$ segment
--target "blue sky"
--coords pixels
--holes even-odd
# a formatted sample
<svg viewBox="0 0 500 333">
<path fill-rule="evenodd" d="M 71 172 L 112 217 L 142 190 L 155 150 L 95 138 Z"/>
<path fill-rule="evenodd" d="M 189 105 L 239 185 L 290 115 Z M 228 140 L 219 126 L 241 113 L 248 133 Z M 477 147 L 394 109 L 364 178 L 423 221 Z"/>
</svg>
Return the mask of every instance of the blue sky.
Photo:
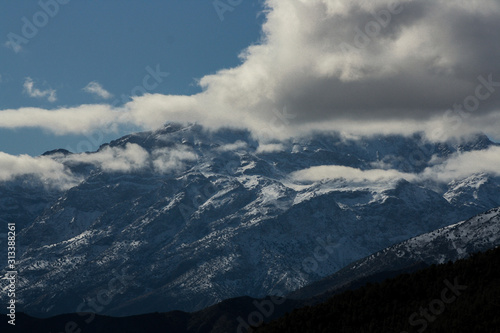
<svg viewBox="0 0 500 333">
<path fill-rule="evenodd" d="M 66 4 L 58 4 L 58 10 L 52 5 L 49 10 L 58 11 L 44 25 L 42 12 L 46 12 L 37 1 L 1 1 L 0 39 L 0 110 L 33 107 L 49 109 L 105 102 L 123 104 L 125 96 L 141 93 L 141 89 L 132 90 L 141 85 L 148 72 L 147 68 L 170 73 L 149 93 L 190 95 L 201 91 L 195 80 L 218 70 L 236 66 L 241 62 L 237 55 L 249 45 L 260 40 L 263 15 L 259 15 L 263 8 L 260 1 L 244 1 L 222 13 L 222 21 L 212 1 L 166 1 L 160 0 L 138 1 L 109 0 L 105 1 L 70 1 Z M 0 129 L 0 151 L 12 154 L 27 154 L 36 155 L 55 148 L 87 149 L 88 144 L 78 144 L 83 141 L 90 142 L 85 135 L 56 135 L 44 129 L 30 128 Z M 23 37 L 24 16 L 32 23 L 34 19 L 42 20 L 36 34 L 17 52 L 5 45 L 10 32 Z M 33 80 L 33 88 L 42 91 L 55 90 L 56 101 L 50 102 L 47 95 L 43 97 L 30 97 L 23 87 L 28 77 Z M 107 100 L 83 90 L 93 80 L 114 96 Z M 101 141 L 108 141 L 137 128 L 131 126 L 122 128 L 116 133 L 107 133 Z M 99 141 L 100 135 L 93 133 L 94 141 Z M 48 4 L 52 1 L 41 1 Z"/>
<path fill-rule="evenodd" d="M 50 149 L 63 148 L 76 152 L 96 150 L 100 144 L 134 131 L 153 130 L 168 122 L 196 122 L 210 129 L 228 127 L 248 129 L 259 142 L 271 144 L 283 139 L 316 131 L 336 131 L 349 138 L 381 134 L 411 135 L 418 132 L 433 141 L 458 140 L 480 131 L 500 142 L 500 3 L 496 0 L 477 0 L 464 2 L 404 0 L 351 1 L 325 0 L 233 0 L 111 1 L 42 0 L 38 1 L 5 1 L 0 4 L 0 92 L 0 151 L 5 159 L 21 154 L 38 155 Z"/>
</svg>

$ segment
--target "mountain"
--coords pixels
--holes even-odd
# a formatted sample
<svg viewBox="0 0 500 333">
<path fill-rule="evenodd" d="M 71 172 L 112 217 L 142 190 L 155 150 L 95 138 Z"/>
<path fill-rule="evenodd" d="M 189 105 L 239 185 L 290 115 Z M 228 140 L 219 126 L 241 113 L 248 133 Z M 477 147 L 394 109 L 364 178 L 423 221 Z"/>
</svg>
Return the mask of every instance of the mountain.
<svg viewBox="0 0 500 333">
<path fill-rule="evenodd" d="M 498 316 L 500 291 L 500 247 L 485 253 L 480 253 L 454 263 L 435 265 L 411 274 L 404 274 L 380 283 L 370 284 L 353 291 L 349 291 L 334 296 L 324 303 L 298 309 L 271 323 L 265 324 L 255 331 L 260 333 L 283 332 L 415 332 L 499 332 L 500 316 Z"/>
<path fill-rule="evenodd" d="M 290 293 L 287 297 L 293 299 L 325 299 L 340 290 L 360 285 L 358 281 L 373 280 L 377 275 L 381 279 L 397 275 L 398 272 L 409 272 L 425 266 L 429 266 L 433 264 L 441 264 L 466 258 L 473 253 L 484 251 L 500 246 L 500 206 L 469 219 L 410 239 L 385 249 L 348 265 L 336 273 L 321 280 Z"/>
<path fill-rule="evenodd" d="M 134 333 L 141 332 L 210 333 L 235 332 L 240 324 L 239 318 L 255 311 L 255 304 L 265 304 L 272 301 L 268 298 L 256 300 L 249 297 L 241 297 L 225 301 L 194 313 L 175 311 L 164 313 L 153 313 L 124 317 L 113 317 L 84 313 L 65 314 L 43 319 L 32 317 L 20 312 L 16 316 L 15 327 L 4 321 L 0 322 L 0 328 L 2 332 L 30 333 L 43 332 L 62 332 L 68 327 L 68 323 L 72 323 L 68 331 L 100 333 L 119 332 L 127 332 Z M 301 303 L 289 300 L 283 300 L 273 313 L 267 319 L 277 319 L 302 304 Z"/>
<path fill-rule="evenodd" d="M 448 263 L 446 270 L 450 270 L 450 263 L 466 258 L 480 251 L 484 251 L 500 246 L 500 208 L 496 208 L 465 221 L 421 235 L 371 255 L 350 265 L 331 276 L 295 291 L 285 298 L 268 297 L 264 299 L 255 299 L 248 297 L 233 298 L 193 313 L 174 311 L 166 313 L 156 313 L 120 318 L 108 317 L 85 313 L 60 315 L 43 320 L 20 314 L 17 319 L 18 326 L 16 332 L 58 331 L 69 322 L 73 322 L 83 332 L 107 332 L 113 329 L 122 332 L 151 332 L 160 331 L 205 333 L 243 331 L 251 325 L 262 320 L 268 322 L 287 316 L 295 309 L 323 303 L 347 290 L 355 290 L 361 288 L 372 288 L 373 283 L 383 281 L 390 277 L 401 276 L 401 272 L 412 272 L 431 265 Z M 414 283 L 423 284 L 422 273 L 412 274 L 419 277 Z M 476 271 L 479 267 L 476 262 L 468 272 Z M 490 251 L 489 258 L 495 258 Z M 485 275 L 479 279 L 488 280 Z M 493 275 L 490 269 L 487 274 Z"/>
<path fill-rule="evenodd" d="M 33 315 L 45 317 L 63 313 L 88 311 L 120 316 L 172 310 L 197 311 L 226 299 L 246 295 L 259 298 L 268 295 L 283 295 L 334 273 L 350 263 L 406 239 L 458 222 L 492 207 L 500 206 L 499 178 L 489 174 L 476 174 L 474 180 L 457 179 L 449 184 L 420 178 L 421 173 L 438 159 L 445 160 L 460 152 L 483 150 L 496 145 L 482 135 L 465 142 L 431 143 L 418 134 L 411 137 L 393 136 L 347 139 L 335 133 L 326 133 L 262 145 L 247 132 L 228 129 L 209 131 L 197 125 L 168 124 L 160 130 L 129 135 L 102 146 L 95 153 L 75 154 L 55 150 L 44 156 L 65 165 L 67 182 L 50 184 L 24 177 L 0 184 L 3 206 L 9 205 L 10 196 L 16 199 L 17 211 L 0 212 L 1 221 L 18 221 L 18 309 Z M 331 165 L 342 166 L 359 173 L 392 168 L 391 177 L 359 177 L 343 176 L 309 179 L 303 175 L 315 176 L 318 168 Z M 4 252 L 6 236 L 0 238 L 0 247 Z M 6 295 L 2 292 L 0 301 L 6 301 Z"/>
</svg>

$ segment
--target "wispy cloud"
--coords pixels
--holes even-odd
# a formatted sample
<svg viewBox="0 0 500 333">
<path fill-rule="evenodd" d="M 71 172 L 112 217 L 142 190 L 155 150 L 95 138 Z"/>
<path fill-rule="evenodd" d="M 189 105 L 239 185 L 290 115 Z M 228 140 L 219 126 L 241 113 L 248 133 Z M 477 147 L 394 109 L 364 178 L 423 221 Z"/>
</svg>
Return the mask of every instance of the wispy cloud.
<svg viewBox="0 0 500 333">
<path fill-rule="evenodd" d="M 313 182 L 328 179 L 345 179 L 349 181 L 362 182 L 362 181 L 377 182 L 386 181 L 396 179 L 405 179 L 409 181 L 415 180 L 417 176 L 413 174 L 403 173 L 396 170 L 386 170 L 378 169 L 362 170 L 357 168 L 335 165 L 326 165 L 322 166 L 317 166 L 297 171 L 291 174 L 291 179 L 298 181 L 309 181 Z"/>
<path fill-rule="evenodd" d="M 109 99 L 114 96 L 113 95 L 103 88 L 101 84 L 95 81 L 93 81 L 89 83 L 82 89 L 85 91 L 91 94 L 93 94 L 104 99 Z"/>
<path fill-rule="evenodd" d="M 29 77 L 27 77 L 23 85 L 24 89 L 24 92 L 28 94 L 28 96 L 35 98 L 46 98 L 50 102 L 55 102 L 57 99 L 56 94 L 56 90 L 52 89 L 41 90 L 37 88 L 34 87 L 34 81 Z"/>
<path fill-rule="evenodd" d="M 248 145 L 247 144 L 247 143 L 240 140 L 237 141 L 233 143 L 222 145 L 216 149 L 222 152 L 234 151 L 244 149 L 246 149 Z"/>
<path fill-rule="evenodd" d="M 16 53 L 20 52 L 22 50 L 22 46 L 18 43 L 15 43 L 11 41 L 6 41 L 4 44 L 5 47 L 10 48 Z"/>
<path fill-rule="evenodd" d="M 283 151 L 285 150 L 285 148 L 283 144 L 276 143 L 272 144 L 264 144 L 260 143 L 256 151 L 258 153 L 271 153 Z"/>
</svg>

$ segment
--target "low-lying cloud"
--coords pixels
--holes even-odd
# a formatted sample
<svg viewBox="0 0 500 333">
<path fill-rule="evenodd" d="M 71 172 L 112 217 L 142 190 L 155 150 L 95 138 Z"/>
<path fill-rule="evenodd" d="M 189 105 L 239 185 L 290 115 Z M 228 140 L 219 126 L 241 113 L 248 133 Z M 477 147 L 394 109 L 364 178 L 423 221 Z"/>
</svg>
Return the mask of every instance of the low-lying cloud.
<svg viewBox="0 0 500 333">
<path fill-rule="evenodd" d="M 66 160 L 94 164 L 104 171 L 119 172 L 130 172 L 139 170 L 144 168 L 150 157 L 148 152 L 143 148 L 136 144 L 127 143 L 124 148 L 118 147 L 105 147 L 101 150 L 95 153 L 84 153 L 76 155 L 71 155 Z"/>
<path fill-rule="evenodd" d="M 285 150 L 285 146 L 283 144 L 277 143 L 270 143 L 268 144 L 259 144 L 258 149 L 257 147 L 256 153 L 270 153 L 281 152 Z"/>
<path fill-rule="evenodd" d="M 152 161 L 155 172 L 164 173 L 177 172 L 186 168 L 186 162 L 196 161 L 197 155 L 192 151 L 182 146 L 180 146 L 173 149 L 161 149 L 155 150 L 152 154 Z"/>
<path fill-rule="evenodd" d="M 193 151 L 186 147 L 182 146 L 177 146 L 170 148 L 155 149 L 151 153 L 139 145 L 131 143 L 127 143 L 124 147 L 113 147 L 107 146 L 95 153 L 85 153 L 70 155 L 63 159 L 64 162 L 77 162 L 93 164 L 101 170 L 107 172 L 122 172 L 129 173 L 144 170 L 148 170 L 164 174 L 183 171 L 186 166 L 186 162 L 197 160 L 197 156 Z"/>
<path fill-rule="evenodd" d="M 217 148 L 218 151 L 225 152 L 237 151 L 238 150 L 246 149 L 248 146 L 246 142 L 239 140 L 233 143 L 223 145 Z"/>
<path fill-rule="evenodd" d="M 344 166 L 336 165 L 329 165 L 317 166 L 297 171 L 290 174 L 291 179 L 300 182 L 316 182 L 324 180 L 344 179 L 348 181 L 377 183 L 392 180 L 404 179 L 411 182 L 414 181 L 418 182 L 428 180 L 440 182 L 445 184 L 455 180 L 461 180 L 475 174 L 486 174 L 498 177 L 500 174 L 500 146 L 493 146 L 488 149 L 457 153 L 443 160 L 434 159 L 435 165 L 428 167 L 420 173 L 405 173 L 392 169 L 381 169 L 377 168 L 366 170 Z"/>
<path fill-rule="evenodd" d="M 290 177 L 294 180 L 304 182 L 315 182 L 323 180 L 344 179 L 348 181 L 361 182 L 383 182 L 396 179 L 404 179 L 410 181 L 415 180 L 417 176 L 413 174 L 403 173 L 396 170 L 387 170 L 379 169 L 361 170 L 361 169 L 337 165 L 326 165 L 322 166 L 317 166 L 297 171 L 292 173 Z"/>
<path fill-rule="evenodd" d="M 18 177 L 31 176 L 47 185 L 64 189 L 72 187 L 80 183 L 83 179 L 80 175 L 72 173 L 69 166 L 78 163 L 89 164 L 104 172 L 132 173 L 146 171 L 162 174 L 183 172 L 186 168 L 188 163 L 196 160 L 197 156 L 191 149 L 183 146 L 176 146 L 171 148 L 157 149 L 149 152 L 137 144 L 128 143 L 123 147 L 112 147 L 108 146 L 95 153 L 85 153 L 65 155 L 59 154 L 48 156 L 33 157 L 26 155 L 15 156 L 0 152 L 0 182 L 13 181 Z"/>
<path fill-rule="evenodd" d="M 112 147 L 108 146 L 95 153 L 85 153 L 65 155 L 59 154 L 48 156 L 33 157 L 26 155 L 15 156 L 0 152 L 0 182 L 11 181 L 19 177 L 30 176 L 49 186 L 53 186 L 65 189 L 75 186 L 83 180 L 81 176 L 71 172 L 69 166 L 78 163 L 90 164 L 104 172 L 136 173 L 141 171 L 176 175 L 184 171 L 198 159 L 198 155 L 189 147 L 179 145 L 168 148 L 156 149 L 150 152 L 136 144 L 128 143 L 123 147 Z M 429 180 L 442 183 L 464 179 L 472 175 L 484 173 L 494 176 L 500 176 L 500 146 L 493 146 L 487 149 L 457 153 L 443 160 L 435 158 L 432 165 L 420 173 L 406 173 L 392 169 L 385 169 L 381 166 L 366 170 L 340 165 L 327 165 L 311 167 L 291 173 L 288 178 L 295 182 L 313 183 L 328 180 L 342 179 L 352 182 L 379 184 L 388 182 L 393 180 L 404 179 L 411 182 L 419 182 Z M 282 147 L 272 144 L 262 148 L 258 153 L 280 151 Z M 238 144 L 234 144 L 231 150 L 244 149 Z"/>
<path fill-rule="evenodd" d="M 80 179 L 69 171 L 63 164 L 48 157 L 33 157 L 26 155 L 15 156 L 0 152 L 0 181 L 11 181 L 21 176 L 32 176 L 49 186 L 54 186 L 64 188 L 69 188 L 79 183 Z"/>
<path fill-rule="evenodd" d="M 426 168 L 423 173 L 424 177 L 443 182 L 448 182 L 453 180 L 462 179 L 474 174 L 485 173 L 500 177 L 500 146 L 493 146 L 488 149 L 459 153 L 457 153 L 441 163 L 431 167 Z"/>
</svg>

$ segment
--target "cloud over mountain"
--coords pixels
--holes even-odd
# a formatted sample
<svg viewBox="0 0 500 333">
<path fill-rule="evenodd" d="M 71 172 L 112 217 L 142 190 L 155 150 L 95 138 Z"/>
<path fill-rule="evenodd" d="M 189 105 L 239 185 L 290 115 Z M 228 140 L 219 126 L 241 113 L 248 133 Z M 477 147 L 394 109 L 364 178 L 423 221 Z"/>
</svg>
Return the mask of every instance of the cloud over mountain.
<svg viewBox="0 0 500 333">
<path fill-rule="evenodd" d="M 77 176 L 74 175 L 61 163 L 48 157 L 33 157 L 26 155 L 15 156 L 0 152 L 0 182 L 9 181 L 13 180 L 17 177 L 22 176 L 32 176 L 48 185 L 64 188 L 68 188 L 78 184 L 80 180 Z"/>
<path fill-rule="evenodd" d="M 91 165 L 106 173 L 131 173 L 145 171 L 151 171 L 164 174 L 179 172 L 185 169 L 187 162 L 197 160 L 197 155 L 190 149 L 181 145 L 175 147 L 156 149 L 149 152 L 138 144 L 128 143 L 123 147 L 113 147 L 107 146 L 96 152 L 64 155 L 56 153 L 52 156 L 45 156 L 33 157 L 26 155 L 16 156 L 0 152 L 0 182 L 14 180 L 19 177 L 29 176 L 48 185 L 65 189 L 75 186 L 83 180 L 79 175 L 72 172 L 69 166 L 82 163 Z"/>
<path fill-rule="evenodd" d="M 423 171 L 423 175 L 427 178 L 432 178 L 439 181 L 446 182 L 456 179 L 464 178 L 472 174 L 485 173 L 491 174 L 496 176 L 500 176 L 500 147 L 494 146 L 487 149 L 477 151 L 473 151 L 456 154 L 445 161 L 437 161 L 435 166 L 430 167 Z"/>
</svg>

